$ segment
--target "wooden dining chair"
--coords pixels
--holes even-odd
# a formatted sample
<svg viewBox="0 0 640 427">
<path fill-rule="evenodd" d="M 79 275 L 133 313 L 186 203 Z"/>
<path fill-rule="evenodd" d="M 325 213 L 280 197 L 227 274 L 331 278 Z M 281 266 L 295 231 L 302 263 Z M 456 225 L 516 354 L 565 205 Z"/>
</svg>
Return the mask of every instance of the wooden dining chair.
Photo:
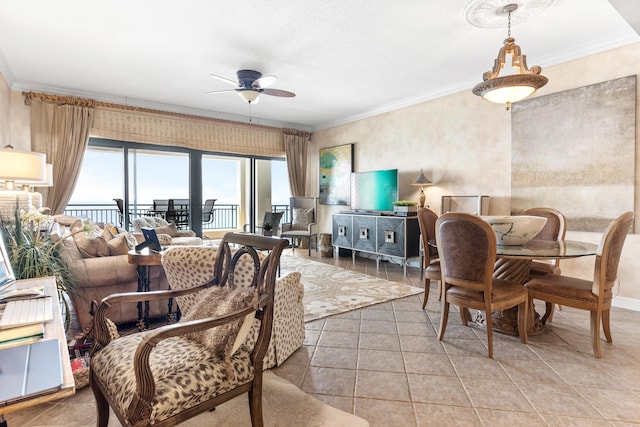
<svg viewBox="0 0 640 427">
<path fill-rule="evenodd" d="M 431 280 L 435 280 L 439 282 L 438 289 L 438 294 L 440 300 L 442 296 L 441 273 L 440 262 L 438 258 L 438 252 L 437 247 L 429 244 L 429 241 L 436 241 L 435 225 L 439 215 L 427 208 L 419 208 L 417 213 L 423 248 L 423 259 L 424 289 L 425 289 L 422 307 L 424 309 L 428 302 Z"/>
<path fill-rule="evenodd" d="M 522 214 L 547 218 L 547 221 L 542 229 L 533 239 L 544 240 L 556 240 L 561 241 L 565 239 L 566 231 L 566 220 L 564 215 L 556 209 L 543 207 L 537 207 L 525 210 Z M 559 259 L 555 259 L 550 262 L 547 261 L 533 260 L 530 269 L 530 274 L 561 274 Z"/>
<path fill-rule="evenodd" d="M 527 290 L 522 285 L 504 279 L 494 278 L 494 269 L 496 258 L 496 239 L 494 231 L 488 223 L 478 216 L 465 213 L 447 213 L 438 218 L 436 225 L 436 237 L 442 274 L 441 278 L 443 286 L 442 307 L 438 340 L 443 340 L 447 324 L 450 303 L 459 306 L 463 323 L 466 327 L 469 319 L 461 313 L 468 309 L 485 311 L 488 357 L 493 358 L 493 333 L 491 321 L 491 313 L 518 306 L 518 331 L 522 343 L 527 343 L 527 329 L 528 297 Z"/>
<path fill-rule="evenodd" d="M 590 311 L 591 315 L 590 327 L 592 339 L 592 345 L 596 358 L 601 358 L 600 331 L 601 322 L 608 343 L 612 342 L 610 327 L 610 312 L 612 297 L 612 289 L 615 284 L 621 252 L 633 220 L 633 212 L 626 212 L 611 222 L 603 234 L 596 255 L 593 280 L 587 280 L 561 275 L 534 275 L 525 285 L 529 292 L 529 298 L 545 301 L 546 305 L 546 312 L 542 319 L 544 324 L 552 313 L 553 303 Z"/>
</svg>

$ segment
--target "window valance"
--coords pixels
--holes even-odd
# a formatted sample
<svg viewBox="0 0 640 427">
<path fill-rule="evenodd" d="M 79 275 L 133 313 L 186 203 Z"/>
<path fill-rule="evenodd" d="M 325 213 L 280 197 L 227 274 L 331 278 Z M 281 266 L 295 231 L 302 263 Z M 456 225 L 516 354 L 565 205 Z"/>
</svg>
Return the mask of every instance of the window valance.
<svg viewBox="0 0 640 427">
<path fill-rule="evenodd" d="M 59 104 L 85 105 L 94 107 L 94 116 L 89 136 L 134 142 L 183 147 L 206 151 L 212 151 L 236 154 L 246 154 L 273 157 L 285 157 L 283 138 L 284 132 L 303 132 L 292 129 L 285 129 L 230 121 L 128 106 L 72 97 L 25 92 L 25 104 L 30 105 L 32 99 Z"/>
</svg>

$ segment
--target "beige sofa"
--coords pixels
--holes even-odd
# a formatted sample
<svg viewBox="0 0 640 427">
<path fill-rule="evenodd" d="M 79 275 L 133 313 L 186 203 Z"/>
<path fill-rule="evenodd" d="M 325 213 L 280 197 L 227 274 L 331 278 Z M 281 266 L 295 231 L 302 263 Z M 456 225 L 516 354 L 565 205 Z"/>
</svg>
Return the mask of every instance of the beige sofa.
<svg viewBox="0 0 640 427">
<path fill-rule="evenodd" d="M 63 238 L 60 253 L 67 260 L 75 281 L 75 291 L 70 295 L 73 307 L 83 331 L 92 326 L 92 301 L 98 302 L 103 298 L 114 293 L 138 291 L 137 266 L 129 263 L 127 253 L 133 245 L 143 240 L 140 235 L 127 233 L 118 233 L 114 235 L 104 228 L 114 230 L 115 227 L 107 225 L 91 236 L 83 232 L 73 234 L 71 231 L 78 218 L 62 216 L 55 216 L 56 225 L 51 231 L 55 239 Z M 136 305 L 123 304 L 122 306 L 112 306 L 109 311 L 109 318 L 118 324 L 139 320 Z M 168 283 L 162 266 L 152 266 L 150 272 L 150 290 L 168 289 Z M 154 301 L 150 303 L 150 318 L 165 316 L 168 312 L 168 301 Z"/>
</svg>

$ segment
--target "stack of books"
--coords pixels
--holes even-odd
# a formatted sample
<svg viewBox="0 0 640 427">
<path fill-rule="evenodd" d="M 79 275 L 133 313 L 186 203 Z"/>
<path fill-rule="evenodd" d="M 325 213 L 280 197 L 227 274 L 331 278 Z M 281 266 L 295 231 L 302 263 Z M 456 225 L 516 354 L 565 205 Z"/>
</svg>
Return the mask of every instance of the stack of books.
<svg viewBox="0 0 640 427">
<path fill-rule="evenodd" d="M 11 347 L 37 341 L 43 338 L 44 334 L 44 324 L 53 319 L 52 298 L 42 295 L 33 298 L 12 300 L 0 305 L 0 348 Z"/>
</svg>

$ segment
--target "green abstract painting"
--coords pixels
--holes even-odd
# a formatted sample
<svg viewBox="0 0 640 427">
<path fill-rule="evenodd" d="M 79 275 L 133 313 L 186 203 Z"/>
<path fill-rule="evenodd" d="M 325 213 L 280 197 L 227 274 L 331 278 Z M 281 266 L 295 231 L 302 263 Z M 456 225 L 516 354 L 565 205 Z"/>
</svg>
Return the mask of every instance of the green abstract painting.
<svg viewBox="0 0 640 427">
<path fill-rule="evenodd" d="M 341 146 L 319 149 L 319 200 L 320 204 L 333 205 L 350 205 L 350 177 L 353 170 L 353 144 L 346 144 Z"/>
</svg>

